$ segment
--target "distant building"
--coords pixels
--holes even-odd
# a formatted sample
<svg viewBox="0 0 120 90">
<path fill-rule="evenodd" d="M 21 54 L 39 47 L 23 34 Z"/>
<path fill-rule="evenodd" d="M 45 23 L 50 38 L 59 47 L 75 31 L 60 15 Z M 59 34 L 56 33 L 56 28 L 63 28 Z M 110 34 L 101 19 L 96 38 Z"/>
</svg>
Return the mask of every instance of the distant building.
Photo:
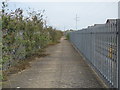
<svg viewBox="0 0 120 90">
<path fill-rule="evenodd" d="M 112 24 L 113 25 L 117 23 L 117 19 L 108 19 L 106 22 L 106 24 Z"/>
<path fill-rule="evenodd" d="M 116 24 L 117 26 L 117 20 L 119 19 L 107 19 L 106 23 L 102 24 L 94 24 L 94 26 L 89 26 L 85 29 L 87 29 L 91 30 L 91 28 L 98 27 L 105 27 L 107 25 L 115 26 L 117 29 Z M 83 29 L 82 28 L 82 30 L 83 30 Z"/>
</svg>

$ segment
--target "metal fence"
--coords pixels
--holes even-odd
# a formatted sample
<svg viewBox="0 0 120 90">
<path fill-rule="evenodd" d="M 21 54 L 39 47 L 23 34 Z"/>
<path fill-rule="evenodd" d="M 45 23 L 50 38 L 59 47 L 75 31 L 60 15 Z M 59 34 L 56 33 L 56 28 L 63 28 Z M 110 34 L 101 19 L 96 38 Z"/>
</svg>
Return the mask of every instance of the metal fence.
<svg viewBox="0 0 120 90">
<path fill-rule="evenodd" d="M 106 82 L 110 85 L 110 87 L 118 88 L 118 36 L 117 19 L 114 19 L 110 20 L 106 20 L 108 21 L 104 24 L 97 24 L 93 26 L 89 27 L 88 28 L 76 31 L 70 33 L 70 40 L 73 45 L 80 51 L 95 69 L 100 76 L 102 76 Z"/>
</svg>

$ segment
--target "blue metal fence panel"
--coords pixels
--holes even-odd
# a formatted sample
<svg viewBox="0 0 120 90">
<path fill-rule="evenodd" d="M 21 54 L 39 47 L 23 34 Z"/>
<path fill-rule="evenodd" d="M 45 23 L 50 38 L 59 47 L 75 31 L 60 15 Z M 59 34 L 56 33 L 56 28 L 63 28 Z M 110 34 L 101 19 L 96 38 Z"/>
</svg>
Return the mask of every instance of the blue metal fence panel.
<svg viewBox="0 0 120 90">
<path fill-rule="evenodd" d="M 100 24 L 89 27 L 88 28 L 76 31 L 70 33 L 70 40 L 73 44 L 85 57 L 99 73 L 100 74 L 101 74 L 104 79 L 108 82 L 111 87 L 118 88 L 118 32 L 117 23 L 117 19 L 113 20 L 109 20 L 105 23 L 107 24 Z"/>
</svg>

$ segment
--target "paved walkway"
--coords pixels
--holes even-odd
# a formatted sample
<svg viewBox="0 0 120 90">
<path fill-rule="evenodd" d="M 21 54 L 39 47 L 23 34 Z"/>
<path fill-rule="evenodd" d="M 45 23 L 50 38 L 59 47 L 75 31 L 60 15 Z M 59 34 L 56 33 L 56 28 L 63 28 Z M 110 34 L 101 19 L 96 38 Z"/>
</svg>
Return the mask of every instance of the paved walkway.
<svg viewBox="0 0 120 90">
<path fill-rule="evenodd" d="M 9 82 L 8 82 L 3 86 L 5 87 L 14 88 L 18 87 L 23 88 L 103 88 L 103 85 L 91 69 L 86 63 L 83 59 L 81 55 L 78 54 L 78 53 L 67 40 L 64 40 L 64 38 L 62 38 L 60 43 L 56 45 L 48 47 L 46 52 L 49 53 L 50 53 L 50 55 L 42 58 L 35 58 L 38 60 L 31 62 L 32 67 L 27 69 L 21 73 L 16 74 L 9 77 Z"/>
</svg>

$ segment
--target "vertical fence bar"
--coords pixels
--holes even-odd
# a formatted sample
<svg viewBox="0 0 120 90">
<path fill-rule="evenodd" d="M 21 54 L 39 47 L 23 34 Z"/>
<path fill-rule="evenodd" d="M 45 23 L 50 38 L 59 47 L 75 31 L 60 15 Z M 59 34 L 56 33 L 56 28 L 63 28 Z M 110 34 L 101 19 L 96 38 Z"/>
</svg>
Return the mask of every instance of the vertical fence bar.
<svg viewBox="0 0 120 90">
<path fill-rule="evenodd" d="M 118 37 L 118 59 L 117 57 L 118 65 L 118 74 L 117 78 L 118 80 L 118 90 L 120 90 L 120 0 L 118 3 L 118 18 L 117 25 Z"/>
<path fill-rule="evenodd" d="M 117 23 L 118 35 L 118 90 L 120 90 L 120 19 L 118 19 Z"/>
</svg>

